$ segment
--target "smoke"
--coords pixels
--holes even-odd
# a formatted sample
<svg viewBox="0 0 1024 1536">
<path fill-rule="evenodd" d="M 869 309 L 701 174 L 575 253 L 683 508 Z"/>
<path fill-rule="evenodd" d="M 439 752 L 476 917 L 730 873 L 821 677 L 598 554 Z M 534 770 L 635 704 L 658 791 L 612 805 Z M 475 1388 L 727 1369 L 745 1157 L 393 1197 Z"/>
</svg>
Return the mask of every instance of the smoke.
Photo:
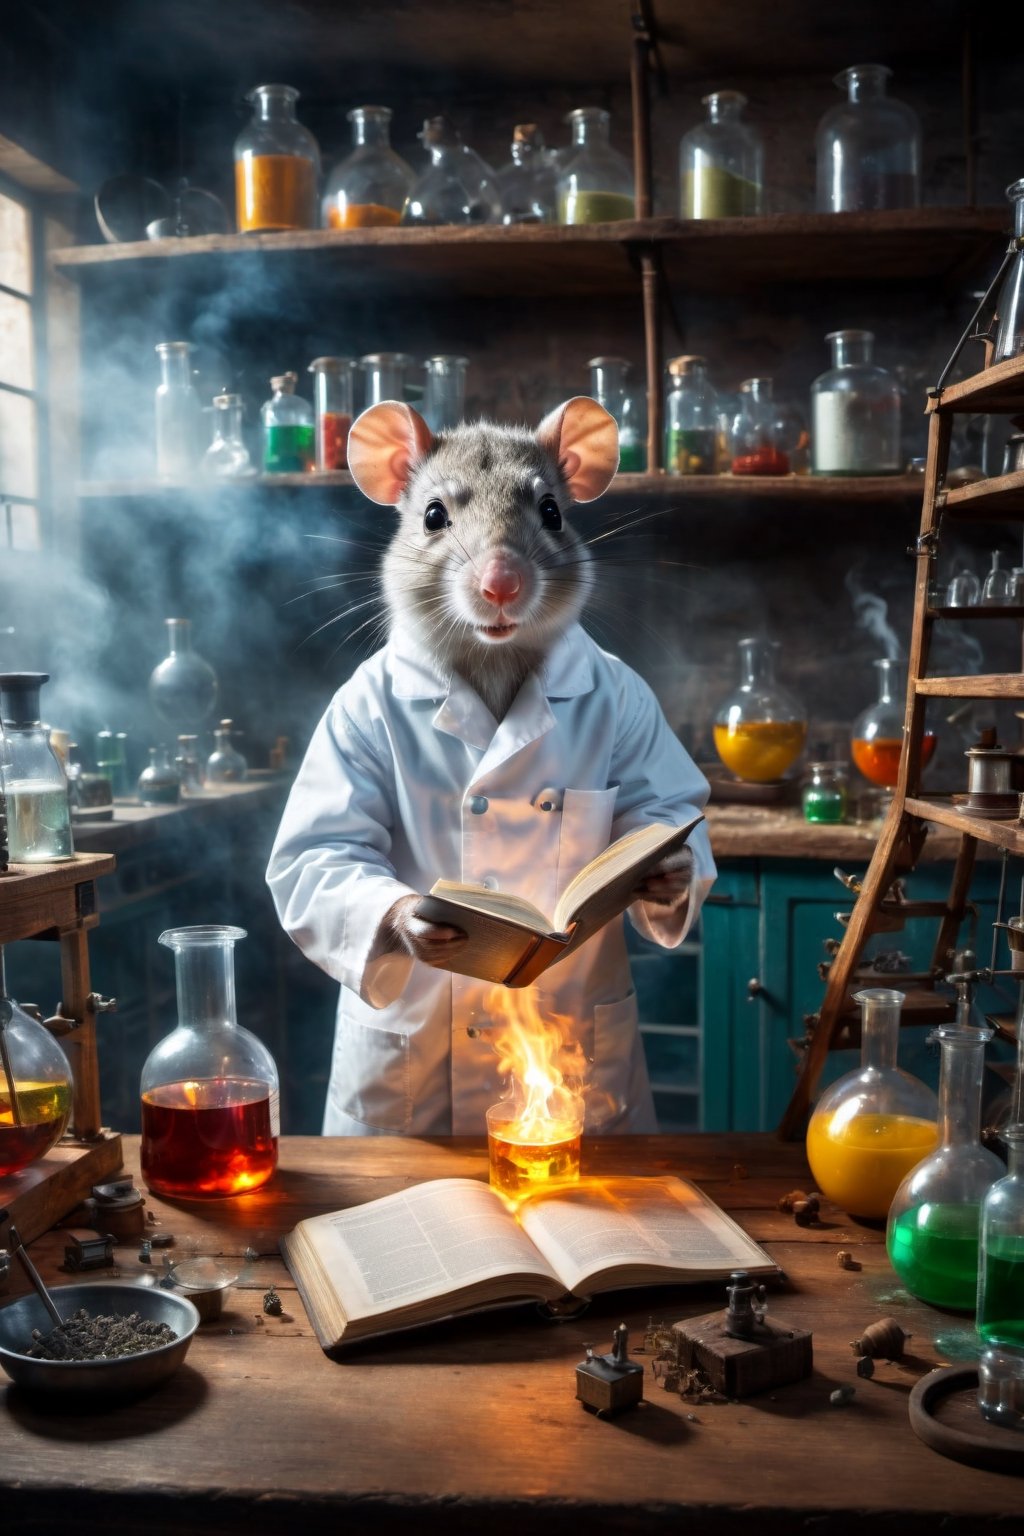
<svg viewBox="0 0 1024 1536">
<path fill-rule="evenodd" d="M 860 582 L 858 568 L 854 567 L 848 572 L 844 581 L 852 601 L 856 624 L 865 630 L 878 644 L 885 658 L 895 661 L 901 659 L 902 649 L 899 639 L 887 618 L 888 604 L 881 596 L 864 590 Z"/>
</svg>

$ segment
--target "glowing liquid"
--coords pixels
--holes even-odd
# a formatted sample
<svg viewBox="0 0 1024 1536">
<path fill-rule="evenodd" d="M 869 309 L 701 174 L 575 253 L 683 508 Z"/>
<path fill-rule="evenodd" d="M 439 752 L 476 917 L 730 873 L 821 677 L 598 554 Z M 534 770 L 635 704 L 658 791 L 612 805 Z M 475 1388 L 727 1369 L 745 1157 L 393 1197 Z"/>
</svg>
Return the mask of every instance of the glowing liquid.
<svg viewBox="0 0 1024 1536">
<path fill-rule="evenodd" d="M 713 728 L 715 747 L 723 763 L 739 778 L 750 782 L 763 783 L 779 780 L 803 750 L 808 725 L 803 721 L 754 721 L 735 724 L 715 724 Z"/>
<path fill-rule="evenodd" d="M 5 1080 L 0 1073 L 0 1177 L 16 1172 L 42 1156 L 59 1140 L 67 1125 L 71 1108 L 71 1087 L 68 1081 L 42 1082 L 16 1081 L 17 1100 L 22 1124 L 16 1124 Z"/>
<path fill-rule="evenodd" d="M 902 736 L 898 738 L 877 737 L 869 741 L 863 738 L 853 738 L 851 745 L 853 760 L 860 772 L 871 782 L 882 787 L 891 788 L 897 784 L 902 750 Z M 921 766 L 926 767 L 935 752 L 937 741 L 936 733 L 926 732 L 922 739 Z"/>
<path fill-rule="evenodd" d="M 577 1133 L 568 1139 L 544 1144 L 523 1143 L 488 1134 L 489 1164 L 489 1183 L 506 1196 L 517 1197 L 550 1184 L 578 1182 L 580 1172 L 580 1155 L 581 1133 Z"/>
<path fill-rule="evenodd" d="M 333 203 L 328 210 L 328 227 L 332 229 L 350 229 L 397 226 L 400 221 L 400 211 L 386 206 L 372 203 L 356 204 L 345 202 L 344 207 Z"/>
<path fill-rule="evenodd" d="M 73 857 L 73 848 L 68 795 L 65 787 L 55 787 L 48 781 L 15 780 L 6 790 L 9 854 L 12 862 L 46 862 L 67 859 Z"/>
<path fill-rule="evenodd" d="M 220 1078 L 163 1085 L 142 1095 L 141 1165 L 146 1183 L 154 1193 L 185 1198 L 216 1198 L 249 1191 L 263 1185 L 276 1169 L 278 1155 L 277 1112 L 265 1081 Z"/>
<path fill-rule="evenodd" d="M 926 1203 L 903 1213 L 891 1226 L 886 1240 L 890 1261 L 902 1281 L 916 1297 L 937 1306 L 973 1312 L 976 1305 L 978 1270 L 980 1210 L 978 1204 L 958 1205 Z"/>
<path fill-rule="evenodd" d="M 302 156 L 279 154 L 255 155 L 247 151 L 235 164 L 237 225 L 240 232 L 315 228 L 316 178 L 312 161 Z"/>
<path fill-rule="evenodd" d="M 1016 1236 L 1005 1234 L 988 1241 L 985 1260 L 983 1293 L 976 1321 L 978 1331 L 985 1343 L 1009 1346 L 1024 1350 L 1024 1235 Z"/>
<path fill-rule="evenodd" d="M 812 1117 L 807 1135 L 807 1156 L 817 1187 L 841 1208 L 855 1216 L 885 1217 L 898 1187 L 907 1173 L 934 1150 L 939 1137 L 936 1124 L 916 1117 L 865 1113 L 845 1119 L 842 1106 L 836 1111 Z"/>
</svg>

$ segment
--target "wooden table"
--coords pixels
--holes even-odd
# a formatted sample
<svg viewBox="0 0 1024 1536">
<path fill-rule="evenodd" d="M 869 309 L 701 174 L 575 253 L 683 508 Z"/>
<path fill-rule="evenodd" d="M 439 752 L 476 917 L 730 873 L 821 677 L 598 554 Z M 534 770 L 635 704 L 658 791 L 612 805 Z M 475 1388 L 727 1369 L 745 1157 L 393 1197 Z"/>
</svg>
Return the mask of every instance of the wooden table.
<svg viewBox="0 0 1024 1536">
<path fill-rule="evenodd" d="M 159 1224 L 176 1233 L 176 1250 L 233 1255 L 256 1251 L 220 1320 L 201 1328 L 183 1369 L 156 1394 L 133 1405 L 75 1416 L 33 1406 L 8 1386 L 0 1435 L 0 1509 L 11 1532 L 239 1533 L 349 1536 L 434 1531 L 461 1536 L 587 1536 L 591 1532 L 722 1536 L 728 1532 L 929 1536 L 1022 1529 L 1024 1478 L 975 1470 L 930 1452 L 908 1427 L 907 1398 L 916 1379 L 933 1365 L 959 1358 L 973 1343 L 971 1320 L 918 1305 L 894 1282 L 880 1233 L 852 1224 L 826 1204 L 820 1227 L 802 1229 L 775 1207 L 779 1194 L 809 1185 L 801 1148 L 756 1135 L 611 1138 L 590 1144 L 589 1172 L 677 1172 L 694 1178 L 771 1252 L 789 1277 L 771 1296 L 771 1315 L 814 1329 L 815 1372 L 803 1383 L 743 1402 L 693 1405 L 646 1376 L 644 1404 L 611 1421 L 595 1418 L 574 1400 L 574 1370 L 588 1340 L 607 1350 L 613 1325 L 625 1319 L 637 1345 L 649 1316 L 672 1320 L 713 1310 L 724 1297 L 720 1286 L 626 1293 L 596 1301 L 586 1318 L 548 1325 L 530 1311 L 495 1312 L 369 1345 L 338 1364 L 323 1356 L 276 1251 L 276 1238 L 306 1214 L 358 1203 L 429 1177 L 487 1174 L 480 1142 L 294 1138 L 283 1143 L 281 1169 L 266 1191 L 209 1206 L 174 1207 L 147 1196 Z M 879 1364 L 873 1381 L 857 1381 L 850 1343 L 869 1322 L 891 1313 L 912 1333 L 913 1358 L 898 1365 Z M 65 1237 L 53 1231 L 32 1245 L 44 1274 L 55 1280 Z M 263 1317 L 261 1295 L 272 1282 L 283 1295 L 285 1318 Z M 843 1382 L 857 1385 L 849 1407 L 830 1406 L 830 1392 Z M 863 1268 L 855 1273 L 837 1267 L 839 1248 L 851 1249 Z M 123 1248 L 122 1275 L 140 1271 L 131 1248 Z M 129 1167 L 136 1164 L 137 1140 L 126 1138 Z"/>
</svg>

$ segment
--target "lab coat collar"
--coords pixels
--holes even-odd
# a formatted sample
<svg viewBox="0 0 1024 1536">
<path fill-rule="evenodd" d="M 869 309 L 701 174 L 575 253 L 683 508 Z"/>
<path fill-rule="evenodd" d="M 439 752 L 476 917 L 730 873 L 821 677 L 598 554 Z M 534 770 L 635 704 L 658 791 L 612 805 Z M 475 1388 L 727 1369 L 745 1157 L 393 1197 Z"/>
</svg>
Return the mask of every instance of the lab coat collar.
<svg viewBox="0 0 1024 1536">
<path fill-rule="evenodd" d="M 557 641 L 540 669 L 543 695 L 548 698 L 567 698 L 589 693 L 595 685 L 591 655 L 593 643 L 578 624 L 573 624 Z M 429 656 L 421 655 L 417 644 L 410 635 L 397 630 L 392 634 L 388 647 L 393 691 L 396 698 L 442 700 L 458 690 L 462 680 L 443 677 Z"/>
</svg>

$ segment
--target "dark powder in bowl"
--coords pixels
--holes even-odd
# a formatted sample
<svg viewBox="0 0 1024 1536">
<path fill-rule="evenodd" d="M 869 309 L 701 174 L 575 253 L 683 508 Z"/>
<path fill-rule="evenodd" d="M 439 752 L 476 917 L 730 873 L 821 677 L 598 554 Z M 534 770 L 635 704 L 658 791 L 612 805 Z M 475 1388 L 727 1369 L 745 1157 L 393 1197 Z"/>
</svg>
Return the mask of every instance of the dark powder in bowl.
<svg viewBox="0 0 1024 1536">
<path fill-rule="evenodd" d="M 24 1352 L 30 1358 L 57 1361 L 80 1361 L 98 1359 L 111 1359 L 149 1351 L 174 1341 L 178 1336 L 166 1323 L 145 1319 L 137 1312 L 121 1316 L 89 1316 L 85 1309 L 79 1309 L 60 1326 L 43 1335 L 40 1330 L 33 1330 L 31 1342 Z"/>
</svg>

